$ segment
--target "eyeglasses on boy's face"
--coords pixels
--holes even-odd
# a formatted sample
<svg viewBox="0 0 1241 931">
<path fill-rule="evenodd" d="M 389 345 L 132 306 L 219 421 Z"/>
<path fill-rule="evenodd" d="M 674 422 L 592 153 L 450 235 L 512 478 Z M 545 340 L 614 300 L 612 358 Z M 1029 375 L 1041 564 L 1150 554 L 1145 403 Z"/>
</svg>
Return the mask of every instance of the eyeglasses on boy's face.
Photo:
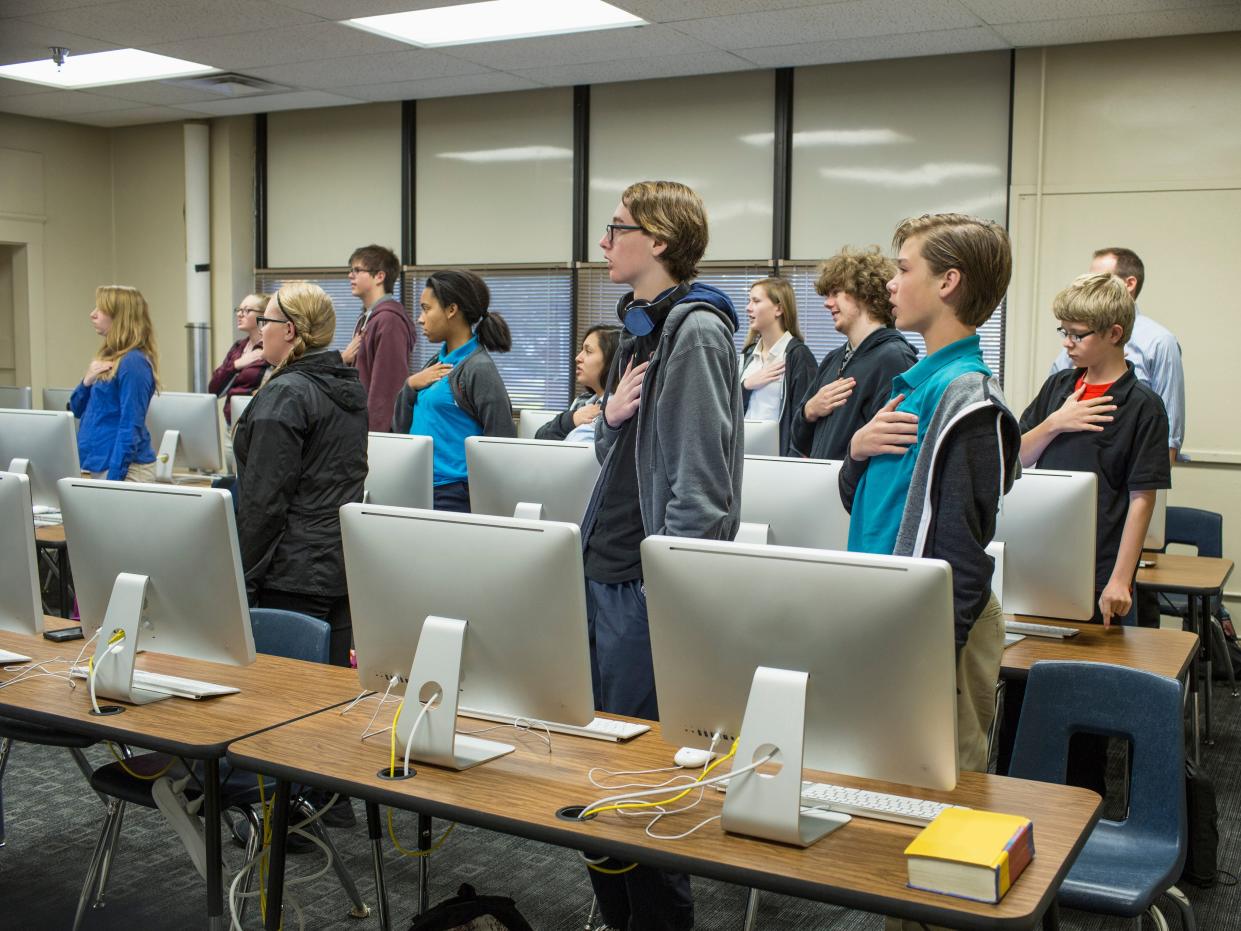
<svg viewBox="0 0 1241 931">
<path fill-rule="evenodd" d="M 375 274 L 372 270 L 364 267 L 356 266 L 351 266 L 347 273 L 348 277 L 356 277 L 365 274 Z"/>
<path fill-rule="evenodd" d="M 642 226 L 638 225 L 610 223 L 605 225 L 605 233 L 609 247 L 613 245 L 617 231 L 624 232 L 644 230 Z"/>
<path fill-rule="evenodd" d="M 1078 345 L 1089 336 L 1098 331 L 1090 330 L 1081 333 L 1073 332 L 1066 330 L 1063 326 L 1057 327 L 1056 331 L 1063 339 L 1067 339 L 1074 345 Z"/>
</svg>

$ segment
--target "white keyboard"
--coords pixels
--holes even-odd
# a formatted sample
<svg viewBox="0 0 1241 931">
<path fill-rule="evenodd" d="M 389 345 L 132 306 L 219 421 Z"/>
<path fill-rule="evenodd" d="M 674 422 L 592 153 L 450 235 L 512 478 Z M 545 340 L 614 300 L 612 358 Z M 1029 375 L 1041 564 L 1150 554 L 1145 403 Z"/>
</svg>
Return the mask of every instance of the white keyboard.
<svg viewBox="0 0 1241 931">
<path fill-rule="evenodd" d="M 1006 632 L 1039 637 L 1066 639 L 1077 635 L 1081 632 L 1077 628 L 1007 620 L 1005 624 Z"/>
<path fill-rule="evenodd" d="M 33 521 L 35 526 L 54 526 L 63 524 L 63 520 L 61 512 L 57 509 L 46 506 L 34 506 L 32 510 L 33 512 Z"/>
<path fill-rule="evenodd" d="M 540 729 L 546 726 L 547 731 L 616 742 L 626 741 L 650 730 L 649 725 L 596 717 L 585 726 L 579 726 L 550 721 L 530 720 L 533 729 Z M 459 715 L 510 725 L 514 723 L 514 717 L 460 707 Z"/>
<path fill-rule="evenodd" d="M 27 663 L 31 661 L 31 657 L 6 650 L 0 649 L 0 665 L 5 665 Z"/>
<path fill-rule="evenodd" d="M 135 669 L 133 675 L 133 684 L 135 688 L 188 699 L 199 699 L 229 694 L 239 693 L 241 689 L 202 681 L 154 673 Z M 88 670 L 86 666 L 74 666 L 71 670 L 72 675 L 79 678 L 87 678 Z"/>
<path fill-rule="evenodd" d="M 922 826 L 926 825 L 945 809 L 952 806 L 944 803 L 909 797 L 892 795 L 830 784 L 803 782 L 801 797 L 803 805 L 879 820 Z"/>
<path fill-rule="evenodd" d="M 1025 635 L 1014 633 L 1006 633 L 1004 647 L 1006 648 L 1016 643 L 1026 639 Z"/>
</svg>

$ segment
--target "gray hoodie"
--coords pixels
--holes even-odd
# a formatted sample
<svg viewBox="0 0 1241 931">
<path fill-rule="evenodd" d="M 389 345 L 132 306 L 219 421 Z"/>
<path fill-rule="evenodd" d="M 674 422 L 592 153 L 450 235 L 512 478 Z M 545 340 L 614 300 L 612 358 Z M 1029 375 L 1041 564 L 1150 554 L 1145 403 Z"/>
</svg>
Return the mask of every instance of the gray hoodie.
<svg viewBox="0 0 1241 931">
<path fill-rule="evenodd" d="M 641 519 L 646 534 L 732 540 L 739 526 L 743 451 L 743 410 L 736 352 L 732 339 L 736 318 L 709 302 L 696 300 L 690 299 L 671 308 L 644 378 L 635 445 Z M 608 426 L 603 416 L 596 419 L 596 451 L 603 467 L 582 521 L 583 546 L 589 540 L 607 481 L 615 465 L 612 454 L 622 429 Z M 614 364 L 621 371 L 632 353 L 634 336 L 624 333 Z"/>
</svg>

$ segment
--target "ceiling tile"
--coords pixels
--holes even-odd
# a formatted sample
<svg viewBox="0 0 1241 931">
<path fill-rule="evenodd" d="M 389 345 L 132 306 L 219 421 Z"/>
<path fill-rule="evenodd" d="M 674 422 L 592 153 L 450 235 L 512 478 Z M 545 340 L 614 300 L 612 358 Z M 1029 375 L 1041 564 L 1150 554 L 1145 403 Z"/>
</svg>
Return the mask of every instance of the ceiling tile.
<svg viewBox="0 0 1241 931">
<path fill-rule="evenodd" d="M 842 62 L 961 53 L 1010 48 L 1009 44 L 988 27 L 859 38 L 834 41 L 738 50 L 735 54 L 760 66 L 769 68 L 807 66 Z"/>
<path fill-rule="evenodd" d="M 533 89 L 544 86 L 528 78 L 506 73 L 492 71 L 478 74 L 374 85 L 352 86 L 348 89 L 350 94 L 363 99 L 375 101 L 417 99 Z"/>
<path fill-rule="evenodd" d="M 110 86 L 105 89 L 109 96 L 137 103 L 159 106 L 175 106 L 194 102 L 217 101 L 227 96 L 200 88 L 188 87 L 169 82 L 141 82 L 130 84 Z"/>
<path fill-rule="evenodd" d="M 651 26 L 602 30 L 566 35 L 548 36 L 511 41 L 471 44 L 442 49 L 448 54 L 492 68 L 507 71 L 551 65 L 565 65 L 596 61 L 614 61 L 624 58 L 697 53 L 715 50 L 712 45 L 665 26 Z"/>
<path fill-rule="evenodd" d="M 0 6 L 0 19 L 12 17 L 20 17 L 39 13 L 111 3 L 116 0 L 5 0 Z"/>
<path fill-rule="evenodd" d="M 281 5 L 306 12 L 323 18 L 335 21 L 377 15 L 478 2 L 478 0 L 275 0 Z"/>
<path fill-rule="evenodd" d="M 9 112 L 50 119 L 60 119 L 86 113 L 100 112 L 112 109 L 132 109 L 135 102 L 84 91 L 53 91 L 43 94 L 0 98 L 0 111 Z"/>
<path fill-rule="evenodd" d="M 53 88 L 28 82 L 0 78 L 0 97 L 21 96 L 53 92 Z"/>
<path fill-rule="evenodd" d="M 787 45 L 856 37 L 973 27 L 981 24 L 976 17 L 951 0 L 850 0 L 846 2 L 765 13 L 754 13 L 679 22 L 674 27 L 718 47 L 731 50 L 776 45 Z"/>
<path fill-rule="evenodd" d="M 174 108 L 154 106 L 131 109 L 110 110 L 102 112 L 73 116 L 72 122 L 104 127 L 115 127 L 197 119 L 202 119 L 201 115 Z"/>
<path fill-rule="evenodd" d="M 525 69 L 515 73 L 547 85 L 560 86 L 587 83 L 603 83 L 715 73 L 755 69 L 755 64 L 728 53 L 714 51 L 710 53 L 663 56 L 652 58 L 630 59 L 608 62 L 567 65 L 553 65 L 541 68 Z"/>
<path fill-rule="evenodd" d="M 274 29 L 260 30 L 234 35 L 204 37 L 149 46 L 149 50 L 230 70 L 252 67 L 314 61 L 335 58 L 412 50 L 410 45 L 333 23 L 320 22 L 305 25 Z"/>
<path fill-rule="evenodd" d="M 1065 44 L 1147 37 L 1182 35 L 1198 33 L 1241 30 L 1241 7 L 1230 6 L 1193 10 L 1183 10 L 1132 15 L 1121 18 L 1106 16 L 1034 23 L 998 24 L 991 27 L 996 33 L 1016 47 Z"/>
<path fill-rule="evenodd" d="M 319 91 L 304 91 L 273 95 L 223 100 L 200 103 L 186 104 L 183 108 L 189 116 L 205 114 L 215 116 L 224 116 L 295 109 L 342 106 L 358 103 L 358 98 L 347 97 Z"/>
<path fill-rule="evenodd" d="M 813 0 L 609 0 L 613 5 L 651 22 L 670 22 L 751 13 L 761 13 L 793 8 L 829 5 L 843 0 L 829 0 L 817 2 Z"/>
<path fill-rule="evenodd" d="M 297 25 L 315 22 L 317 17 L 265 0 L 121 0 L 110 4 L 36 14 L 25 17 L 29 22 L 82 33 L 134 47 L 145 48 L 151 45 L 204 36 L 244 33 L 253 30 Z"/>
<path fill-rule="evenodd" d="M 350 87 L 354 85 L 391 83 L 477 73 L 487 70 L 481 66 L 445 55 L 435 50 L 423 49 L 409 49 L 404 51 L 246 69 L 247 74 L 279 83 L 300 87 L 330 89 Z"/>
<path fill-rule="evenodd" d="M 40 25 L 21 20 L 4 20 L 0 32 L 0 65 L 37 60 L 50 57 L 50 46 L 66 47 L 77 54 L 113 49 L 117 47 L 114 43 L 55 28 Z"/>
<path fill-rule="evenodd" d="M 1076 19 L 1097 16 L 1127 16 L 1137 13 L 1156 12 L 1189 7 L 1198 8 L 1232 5 L 1238 0 L 960 0 L 961 4 L 990 24 Z"/>
</svg>

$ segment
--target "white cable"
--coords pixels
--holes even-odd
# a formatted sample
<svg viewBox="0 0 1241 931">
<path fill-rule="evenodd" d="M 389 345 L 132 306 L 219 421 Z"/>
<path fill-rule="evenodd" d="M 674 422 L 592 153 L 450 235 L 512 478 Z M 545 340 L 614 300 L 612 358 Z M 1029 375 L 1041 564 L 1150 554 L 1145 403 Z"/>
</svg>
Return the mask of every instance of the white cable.
<svg viewBox="0 0 1241 931">
<path fill-rule="evenodd" d="M 99 627 L 89 638 L 85 640 L 76 659 L 72 665 L 76 666 L 81 664 L 84 657 L 91 644 L 99 637 L 102 627 Z"/>
<path fill-rule="evenodd" d="M 16 671 L 17 673 L 13 678 L 0 682 L 0 690 L 23 681 L 41 677 L 52 677 L 66 680 L 72 688 L 76 688 L 76 683 L 70 674 L 47 671 L 45 667 L 55 663 L 62 663 L 67 661 L 56 659 L 42 662 L 6 667 L 4 671 Z"/>
<path fill-rule="evenodd" d="M 404 775 L 409 776 L 409 762 L 412 745 L 414 738 L 421 723 L 432 704 L 440 698 L 441 693 L 437 691 L 434 695 L 429 698 L 427 702 L 422 703 L 419 713 L 414 722 L 405 746 L 404 759 Z"/>
<path fill-rule="evenodd" d="M 595 788 L 611 791 L 632 788 L 660 788 L 672 785 L 679 780 L 686 780 L 690 783 L 694 782 L 696 777 L 684 772 L 681 767 L 672 767 L 656 769 L 635 771 L 611 771 L 598 767 L 593 767 L 587 774 L 588 779 Z M 608 777 L 655 774 L 666 772 L 677 772 L 673 776 L 660 783 L 647 783 L 643 782 L 623 783 L 612 785 L 603 784 L 595 778 L 595 773 L 603 771 Z"/>
<path fill-rule="evenodd" d="M 99 668 L 103 661 L 121 650 L 123 646 L 123 639 L 111 647 L 107 649 L 97 662 L 91 664 L 88 674 L 88 679 L 90 699 L 95 714 L 99 715 L 103 714 L 97 701 L 95 683 Z"/>
<path fill-rule="evenodd" d="M 520 732 L 534 735 L 545 742 L 549 754 L 553 753 L 551 733 L 545 722 L 535 719 L 519 717 L 514 719 L 512 723 L 498 724 L 488 727 L 475 730 L 460 730 L 456 733 L 470 736 L 488 733 L 499 729 L 511 728 Z M 536 731 L 535 726 L 542 727 L 543 733 Z"/>
<path fill-rule="evenodd" d="M 652 832 L 652 829 L 658 818 L 654 819 L 647 827 L 645 833 L 654 839 L 661 840 L 678 840 L 683 839 L 694 833 L 701 828 L 712 822 L 720 819 L 722 815 L 715 815 L 708 818 L 691 828 L 679 834 L 671 835 L 663 835 Z"/>
<path fill-rule="evenodd" d="M 585 807 L 578 816 L 579 820 L 586 818 L 597 809 L 613 804 L 665 793 L 669 790 L 663 787 L 632 792 L 610 797 L 599 800 Z M 770 761 L 775 756 L 774 752 L 768 754 L 761 759 L 738 769 L 733 769 L 728 773 L 693 782 L 690 787 L 703 787 L 720 783 L 747 772 L 754 770 Z"/>
<path fill-rule="evenodd" d="M 661 806 L 657 809 L 659 813 L 649 821 L 644 830 L 646 834 L 654 839 L 667 840 L 678 840 L 690 835 L 720 816 L 713 816 L 701 822 L 697 825 L 678 835 L 657 835 L 653 830 L 656 824 L 664 817 L 686 812 L 698 806 L 703 800 L 706 787 L 702 787 L 694 800 L 687 805 L 676 809 L 665 809 Z M 716 732 L 713 737 L 708 749 L 706 761 L 702 765 L 704 775 L 709 768 L 717 746 L 721 739 L 720 733 Z M 630 813 L 637 816 L 639 812 L 634 811 Z M 625 813 L 626 809 L 620 809 L 620 813 Z"/>
</svg>

